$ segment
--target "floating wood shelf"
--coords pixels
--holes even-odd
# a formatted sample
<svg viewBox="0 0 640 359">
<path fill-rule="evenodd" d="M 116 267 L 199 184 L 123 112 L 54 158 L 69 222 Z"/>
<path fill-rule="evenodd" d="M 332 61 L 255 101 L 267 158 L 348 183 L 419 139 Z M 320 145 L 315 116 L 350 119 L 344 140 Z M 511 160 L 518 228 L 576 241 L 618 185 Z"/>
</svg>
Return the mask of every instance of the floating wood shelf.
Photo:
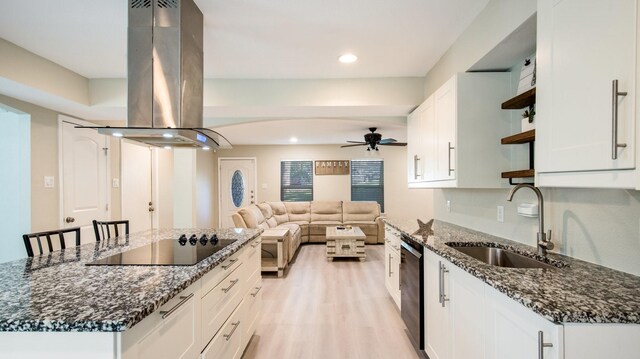
<svg viewBox="0 0 640 359">
<path fill-rule="evenodd" d="M 535 104 L 536 94 L 536 88 L 533 88 L 502 103 L 501 109 L 520 109 L 531 106 Z"/>
<path fill-rule="evenodd" d="M 535 129 L 534 129 L 527 131 L 509 136 L 501 139 L 501 144 L 520 144 L 529 143 L 535 141 Z"/>
<path fill-rule="evenodd" d="M 504 178 L 521 178 L 534 177 L 535 175 L 535 170 L 533 169 L 528 169 L 526 170 L 520 170 L 516 171 L 502 172 L 501 177 Z"/>
</svg>

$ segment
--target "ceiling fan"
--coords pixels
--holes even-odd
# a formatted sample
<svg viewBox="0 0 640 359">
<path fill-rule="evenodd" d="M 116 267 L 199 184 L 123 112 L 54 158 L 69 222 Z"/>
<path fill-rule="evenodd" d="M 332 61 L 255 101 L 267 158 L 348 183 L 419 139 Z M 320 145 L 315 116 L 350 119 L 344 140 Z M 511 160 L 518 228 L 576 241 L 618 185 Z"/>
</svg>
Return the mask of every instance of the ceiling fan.
<svg viewBox="0 0 640 359">
<path fill-rule="evenodd" d="M 375 132 L 378 128 L 373 127 L 369 128 L 370 133 L 364 134 L 364 142 L 354 141 L 346 141 L 351 144 L 341 146 L 342 148 L 346 147 L 363 146 L 368 146 L 367 151 L 373 150 L 378 151 L 378 145 L 395 146 L 406 146 L 408 143 L 401 143 L 394 139 L 390 138 L 383 139 L 381 134 Z"/>
</svg>

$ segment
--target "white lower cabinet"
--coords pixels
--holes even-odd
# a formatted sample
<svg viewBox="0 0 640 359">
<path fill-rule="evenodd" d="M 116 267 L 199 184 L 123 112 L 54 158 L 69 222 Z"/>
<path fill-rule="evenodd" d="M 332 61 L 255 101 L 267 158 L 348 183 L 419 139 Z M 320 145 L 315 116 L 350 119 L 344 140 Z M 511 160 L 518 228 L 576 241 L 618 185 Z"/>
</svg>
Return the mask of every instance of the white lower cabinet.
<svg viewBox="0 0 640 359">
<path fill-rule="evenodd" d="M 484 298 L 484 284 L 475 278 L 430 251 L 426 251 L 425 268 L 425 286 L 426 290 L 425 303 L 426 322 L 425 335 L 425 350 L 431 359 L 442 359 L 451 358 L 464 359 L 483 358 L 483 352 L 485 340 L 485 327 L 484 312 L 478 308 L 483 308 Z"/>
<path fill-rule="evenodd" d="M 425 350 L 430 359 L 597 359 L 605 358 L 630 359 L 640 359 L 640 324 L 607 324 L 573 323 L 556 324 L 544 318 L 431 251 L 425 250 Z"/>
<path fill-rule="evenodd" d="M 262 300 L 260 263 L 261 239 L 257 238 L 248 244 L 161 307 L 142 321 L 120 335 L 122 359 L 136 359 L 179 358 L 192 359 L 201 358 L 232 359 L 241 357 L 256 328 L 261 310 Z"/>
<path fill-rule="evenodd" d="M 201 336 L 200 323 L 201 319 L 200 290 L 200 280 L 180 293 L 141 322 L 122 334 L 122 359 L 151 358 L 197 358 L 201 350 Z"/>
<path fill-rule="evenodd" d="M 553 323 L 538 315 L 494 289 L 487 286 L 486 291 L 486 306 L 485 304 L 487 345 L 485 349 L 485 358 L 506 359 L 520 358 L 525 359 L 558 359 L 563 358 L 563 326 Z M 538 354 L 542 348 L 542 357 Z"/>
<path fill-rule="evenodd" d="M 400 295 L 401 291 L 400 286 L 400 233 L 394 229 L 387 225 L 385 227 L 385 285 L 387 289 L 398 309 L 401 309 L 401 300 Z"/>
</svg>

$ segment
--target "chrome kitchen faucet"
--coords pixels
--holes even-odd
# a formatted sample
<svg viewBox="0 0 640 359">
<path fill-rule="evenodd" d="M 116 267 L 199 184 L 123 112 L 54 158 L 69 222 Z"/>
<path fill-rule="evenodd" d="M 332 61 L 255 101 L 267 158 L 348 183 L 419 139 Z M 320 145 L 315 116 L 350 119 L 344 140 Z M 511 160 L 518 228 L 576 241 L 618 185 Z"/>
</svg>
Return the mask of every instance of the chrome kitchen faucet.
<svg viewBox="0 0 640 359">
<path fill-rule="evenodd" d="M 547 251 L 553 249 L 554 245 L 551 241 L 551 230 L 548 231 L 548 235 L 544 230 L 544 201 L 543 196 L 539 189 L 533 185 L 527 184 L 519 184 L 512 188 L 508 196 L 507 200 L 512 201 L 513 196 L 519 189 L 524 187 L 529 188 L 535 192 L 537 196 L 538 200 L 539 214 L 539 229 L 537 235 L 537 250 L 538 255 L 545 256 L 547 255 Z"/>
</svg>

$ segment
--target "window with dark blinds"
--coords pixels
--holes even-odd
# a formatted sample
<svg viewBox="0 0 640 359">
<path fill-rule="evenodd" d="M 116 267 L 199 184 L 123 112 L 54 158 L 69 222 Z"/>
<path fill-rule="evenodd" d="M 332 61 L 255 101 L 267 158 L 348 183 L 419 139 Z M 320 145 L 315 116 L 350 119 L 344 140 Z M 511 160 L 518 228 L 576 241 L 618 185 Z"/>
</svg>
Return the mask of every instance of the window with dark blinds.
<svg viewBox="0 0 640 359">
<path fill-rule="evenodd" d="M 313 161 L 281 161 L 281 201 L 313 201 Z"/>
<path fill-rule="evenodd" d="M 360 161 L 351 161 L 351 201 L 375 201 L 379 203 L 381 207 L 381 211 L 384 212 L 384 163 L 380 160 L 364 160 Z"/>
</svg>

